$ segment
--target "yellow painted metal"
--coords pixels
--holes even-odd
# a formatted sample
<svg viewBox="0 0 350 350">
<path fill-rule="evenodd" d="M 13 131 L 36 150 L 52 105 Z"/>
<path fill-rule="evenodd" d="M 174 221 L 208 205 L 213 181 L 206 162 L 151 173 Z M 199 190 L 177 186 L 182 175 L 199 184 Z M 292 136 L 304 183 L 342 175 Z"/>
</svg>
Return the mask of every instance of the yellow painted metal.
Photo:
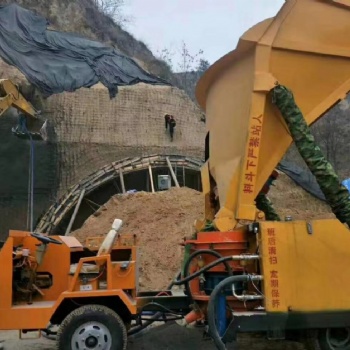
<svg viewBox="0 0 350 350">
<path fill-rule="evenodd" d="M 259 235 L 260 249 L 262 257 L 262 270 L 264 277 L 264 294 L 266 298 L 266 311 L 271 312 L 280 312 L 295 311 L 306 312 L 350 310 L 350 300 L 348 291 L 350 286 L 347 267 L 350 263 L 350 237 L 348 229 L 337 220 L 318 220 L 308 223 L 304 221 L 288 222 L 261 222 L 261 231 Z"/>
<path fill-rule="evenodd" d="M 206 112 L 207 128 L 210 134 L 210 147 L 209 169 L 218 187 L 221 209 L 217 212 L 215 223 L 220 230 L 228 230 L 234 228 L 238 220 L 253 220 L 256 216 L 255 198 L 291 143 L 291 138 L 282 117 L 273 104 L 270 91 L 277 81 L 291 89 L 308 123 L 312 124 L 332 106 L 347 95 L 350 89 L 350 8 L 346 6 L 347 1 L 294 0 L 286 0 L 285 4 L 274 18 L 263 21 L 246 32 L 241 38 L 235 50 L 229 53 L 211 66 L 199 82 L 196 93 L 198 102 Z"/>
<path fill-rule="evenodd" d="M 36 268 L 36 262 L 35 253 L 37 249 L 38 240 L 30 236 L 30 232 L 10 231 L 9 236 L 0 251 L 0 263 L 2 267 L 0 271 L 0 330 L 21 329 L 45 329 L 56 311 L 65 299 L 80 298 L 92 298 L 96 303 L 96 298 L 117 297 L 124 303 L 126 307 L 133 315 L 137 313 L 137 296 L 138 280 L 137 276 L 138 266 L 136 239 L 133 235 L 123 235 L 118 237 L 110 254 L 79 259 L 78 265 L 73 276 L 70 276 L 72 254 L 82 252 L 83 248 L 81 244 L 74 244 L 74 240 L 59 236 L 52 237 L 63 241 L 62 245 L 49 244 L 43 262 Z M 19 260 L 13 260 L 14 247 L 20 246 L 29 249 L 32 263 L 32 269 L 35 269 L 35 273 L 43 273 L 51 275 L 53 282 L 51 286 L 42 290 L 43 294 L 39 293 L 33 293 L 32 303 L 28 304 L 24 298 L 19 298 L 13 286 L 14 266 L 21 262 L 22 252 L 18 252 Z M 83 263 L 92 262 L 96 263 L 101 260 L 106 263 L 99 273 L 91 278 L 82 278 Z M 126 250 L 130 256 L 129 266 L 126 270 L 121 268 L 120 254 Z M 90 237 L 88 241 L 90 248 L 95 251 L 94 244 L 100 244 L 104 237 Z M 83 289 L 82 286 L 87 286 L 91 289 Z"/>
<path fill-rule="evenodd" d="M 209 171 L 208 162 L 206 162 L 202 167 L 201 171 L 202 187 L 202 192 L 204 196 L 205 200 L 206 213 L 206 217 L 212 220 L 214 217 L 213 209 L 211 204 L 210 197 L 211 186 L 210 181 Z"/>
<path fill-rule="evenodd" d="M 17 88 L 12 81 L 5 79 L 0 79 L 0 90 L 3 94 L 0 94 L 0 116 L 9 108 L 12 106 L 16 108 L 30 117 L 36 118 L 36 112 L 32 105 L 23 97 Z"/>
</svg>

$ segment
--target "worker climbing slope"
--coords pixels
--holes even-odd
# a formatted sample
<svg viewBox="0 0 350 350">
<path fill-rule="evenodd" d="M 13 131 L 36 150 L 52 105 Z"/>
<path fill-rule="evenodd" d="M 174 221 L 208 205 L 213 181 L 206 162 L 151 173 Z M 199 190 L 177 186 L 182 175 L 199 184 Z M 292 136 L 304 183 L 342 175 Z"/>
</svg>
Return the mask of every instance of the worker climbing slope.
<svg viewBox="0 0 350 350">
<path fill-rule="evenodd" d="M 176 126 L 176 122 L 173 116 L 168 114 L 167 114 L 164 116 L 165 120 L 165 127 L 167 130 L 169 126 L 169 132 L 171 140 L 172 141 L 173 141 L 174 129 Z"/>
</svg>

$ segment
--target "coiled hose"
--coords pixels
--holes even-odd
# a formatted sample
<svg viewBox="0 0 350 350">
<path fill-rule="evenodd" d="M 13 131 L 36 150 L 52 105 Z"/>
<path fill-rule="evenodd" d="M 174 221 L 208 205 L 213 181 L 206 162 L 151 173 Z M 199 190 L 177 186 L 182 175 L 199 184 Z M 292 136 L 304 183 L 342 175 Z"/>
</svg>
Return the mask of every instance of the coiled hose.
<svg viewBox="0 0 350 350">
<path fill-rule="evenodd" d="M 181 270 L 175 278 L 167 288 L 169 290 L 175 285 L 180 285 L 185 284 L 190 297 L 192 300 L 192 297 L 189 286 L 189 282 L 203 273 L 220 264 L 225 264 L 227 270 L 230 275 L 232 275 L 232 270 L 227 261 L 232 260 L 232 256 L 223 257 L 218 253 L 214 251 L 210 250 L 200 250 L 193 253 L 188 259 L 184 267 L 184 273 L 186 276 L 181 280 L 177 280 L 181 275 Z M 220 258 L 219 259 L 204 267 L 193 274 L 188 276 L 188 269 L 193 258 L 200 254 L 204 254 L 204 253 L 213 255 Z M 128 333 L 128 336 L 133 335 L 141 331 L 156 321 L 162 316 L 163 312 L 158 312 L 151 317 L 148 321 L 141 325 L 131 328 Z"/>
<path fill-rule="evenodd" d="M 222 281 L 215 287 L 210 296 L 208 306 L 207 313 L 209 332 L 218 350 L 226 350 L 226 347 L 224 343 L 221 338 L 215 322 L 216 318 L 216 304 L 217 298 L 221 292 L 227 285 L 231 285 L 236 282 L 248 282 L 252 276 L 246 275 L 240 275 L 238 276 L 231 276 Z"/>
<path fill-rule="evenodd" d="M 189 268 L 192 261 L 196 256 L 201 255 L 212 255 L 220 259 L 223 258 L 221 254 L 213 250 L 205 249 L 200 250 L 196 251 L 190 255 L 186 262 L 184 266 L 184 278 L 188 277 L 189 273 Z M 231 267 L 228 262 L 229 261 L 223 261 L 223 263 L 229 276 L 232 276 L 233 272 Z M 192 301 L 193 297 L 191 292 L 189 282 L 191 281 L 187 281 L 186 283 L 185 281 L 185 287 L 188 294 L 188 295 Z"/>
<path fill-rule="evenodd" d="M 184 266 L 184 279 L 178 280 L 181 275 L 181 272 L 178 273 L 175 278 L 167 288 L 169 290 L 175 285 L 185 284 L 186 289 L 191 300 L 193 299 L 190 289 L 189 282 L 193 279 L 197 277 L 202 273 L 206 271 L 219 264 L 223 263 L 228 271 L 229 275 L 232 275 L 232 270 L 230 266 L 227 261 L 232 259 L 228 257 L 223 258 L 220 254 L 215 251 L 211 250 L 200 250 L 191 254 L 187 260 Z M 214 262 L 198 271 L 194 274 L 190 276 L 188 274 L 188 270 L 191 262 L 194 258 L 201 254 L 209 254 L 219 258 L 219 260 L 214 261 Z M 162 316 L 162 312 L 158 312 L 151 317 L 148 321 L 141 325 L 131 328 L 128 333 L 128 336 L 133 335 L 137 333 L 146 328 L 154 322 L 158 320 Z"/>
<path fill-rule="evenodd" d="M 198 277 L 203 273 L 207 271 L 220 264 L 224 263 L 228 261 L 233 260 L 233 257 L 231 256 L 226 256 L 228 257 L 223 257 L 218 259 L 192 274 L 186 277 L 181 280 L 177 280 L 173 281 L 173 284 L 176 285 L 180 285 L 185 284 L 190 281 L 197 277 Z"/>
<path fill-rule="evenodd" d="M 153 315 L 150 319 L 143 324 L 141 325 L 136 326 L 130 329 L 127 334 L 129 336 L 133 335 L 141 331 L 146 328 L 153 323 L 159 319 L 163 314 L 163 312 L 157 312 L 157 313 Z M 169 290 L 173 287 L 174 283 L 175 279 L 176 281 L 181 275 L 181 271 L 179 271 L 176 276 L 174 280 L 174 281 L 172 281 L 167 288 L 167 290 Z"/>
</svg>

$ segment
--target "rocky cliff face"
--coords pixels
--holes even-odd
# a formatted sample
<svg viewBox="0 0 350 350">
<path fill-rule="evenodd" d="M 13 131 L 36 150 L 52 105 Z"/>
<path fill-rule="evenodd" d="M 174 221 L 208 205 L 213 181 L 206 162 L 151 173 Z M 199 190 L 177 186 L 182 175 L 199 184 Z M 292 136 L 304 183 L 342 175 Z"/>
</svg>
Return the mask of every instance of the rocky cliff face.
<svg viewBox="0 0 350 350">
<path fill-rule="evenodd" d="M 146 70 L 155 75 L 167 79 L 171 78 L 172 74 L 167 64 L 163 61 L 156 58 L 143 42 L 137 40 L 110 17 L 101 12 L 97 7 L 94 0 L 2 0 L 0 6 L 12 3 L 15 3 L 26 8 L 37 12 L 48 19 L 49 23 L 49 28 L 51 29 L 79 34 L 91 39 L 101 41 L 112 46 L 132 58 Z"/>
</svg>

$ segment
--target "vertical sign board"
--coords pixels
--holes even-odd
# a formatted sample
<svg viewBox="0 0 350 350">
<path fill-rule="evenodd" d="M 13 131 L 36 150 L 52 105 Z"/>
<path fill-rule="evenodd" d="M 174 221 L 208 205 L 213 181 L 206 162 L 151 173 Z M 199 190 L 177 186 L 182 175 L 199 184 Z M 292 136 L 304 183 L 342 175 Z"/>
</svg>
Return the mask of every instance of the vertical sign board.
<svg viewBox="0 0 350 350">
<path fill-rule="evenodd" d="M 261 140 L 263 120 L 263 114 L 251 117 L 249 128 L 248 139 L 244 160 L 242 165 L 241 186 L 240 184 L 239 203 L 237 217 L 240 219 L 253 220 L 255 217 L 255 209 L 254 202 L 256 195 L 256 188 L 255 188 L 257 173 L 259 154 Z"/>
<path fill-rule="evenodd" d="M 266 230 L 267 236 L 267 250 L 268 262 L 267 264 L 269 268 L 265 271 L 265 275 L 268 280 L 269 287 L 268 291 L 267 300 L 267 304 L 271 307 L 269 307 L 272 311 L 276 311 L 280 309 L 281 304 L 280 300 L 281 296 L 280 291 L 280 285 L 278 265 L 278 253 L 277 255 L 278 250 L 276 242 L 276 228 L 272 227 L 268 227 Z"/>
<path fill-rule="evenodd" d="M 264 283 L 265 307 L 267 312 L 272 313 L 287 313 L 289 306 L 291 289 L 289 284 L 291 279 L 290 270 L 288 242 L 290 235 L 287 234 L 293 230 L 293 226 L 289 224 L 289 228 L 277 222 L 262 222 L 259 236 L 262 260 L 262 271 L 264 278 Z"/>
</svg>

